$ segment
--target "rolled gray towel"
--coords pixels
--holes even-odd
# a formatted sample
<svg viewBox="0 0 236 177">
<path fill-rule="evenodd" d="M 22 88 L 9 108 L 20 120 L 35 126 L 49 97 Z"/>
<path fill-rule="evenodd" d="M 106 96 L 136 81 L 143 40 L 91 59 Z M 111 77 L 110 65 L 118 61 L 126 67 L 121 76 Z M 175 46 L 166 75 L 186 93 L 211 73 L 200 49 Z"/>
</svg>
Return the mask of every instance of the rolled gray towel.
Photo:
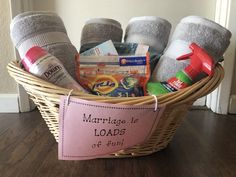
<svg viewBox="0 0 236 177">
<path fill-rule="evenodd" d="M 160 59 L 151 77 L 153 81 L 165 81 L 172 77 L 174 77 L 177 72 L 183 69 L 188 65 L 189 61 L 177 61 L 176 58 L 191 51 L 189 51 L 189 44 L 193 42 L 197 44 L 208 52 L 213 58 L 216 63 L 222 60 L 223 55 L 230 43 L 231 32 L 217 23 L 202 17 L 194 16 L 189 16 L 184 18 L 183 18 L 177 26 L 171 38 L 168 46 L 162 57 Z M 180 47 L 182 50 L 178 51 Z"/>
<path fill-rule="evenodd" d="M 40 14 L 46 14 L 51 15 L 49 14 L 54 15 L 56 14 L 54 12 L 46 11 L 28 11 L 23 13 L 17 15 L 17 16 L 14 17 L 14 21 L 16 21 L 26 16 Z"/>
<path fill-rule="evenodd" d="M 12 21 L 10 25 L 10 29 L 12 40 L 15 46 L 17 47 L 25 40 L 29 38 L 38 34 L 40 34 L 48 32 L 55 32 L 53 31 L 67 33 L 62 20 L 61 19 L 61 18 L 54 13 L 50 12 L 42 12 L 36 11 L 34 12 L 27 12 L 17 15 Z"/>
<path fill-rule="evenodd" d="M 58 15 L 52 12 L 32 11 L 34 12 L 27 12 L 17 15 L 12 21 L 10 27 L 10 32 L 13 43 L 18 50 L 21 58 L 24 58 L 25 54 L 30 48 L 34 46 L 38 46 L 43 48 L 53 55 L 57 57 L 62 63 L 73 78 L 76 78 L 75 69 L 76 66 L 75 61 L 75 55 L 78 53 L 76 49 L 71 43 L 69 38 L 68 38 L 66 29 L 62 20 Z"/>
<path fill-rule="evenodd" d="M 153 16 L 144 16 L 140 17 L 135 17 L 130 20 L 126 29 L 124 41 L 126 42 L 144 44 L 152 47 L 156 49 L 160 54 L 164 50 L 166 46 L 168 41 L 171 28 L 171 24 L 166 20 L 159 17 Z"/>
<path fill-rule="evenodd" d="M 197 16 L 189 16 L 184 18 L 183 18 L 176 28 L 171 39 L 171 41 L 178 40 L 176 39 L 182 40 L 188 42 L 193 42 L 197 44 L 201 47 L 203 48 L 214 58 L 215 62 L 218 62 L 222 60 L 224 52 L 225 52 L 229 45 L 230 44 L 231 32 L 222 26 L 208 19 Z"/>
<path fill-rule="evenodd" d="M 112 40 L 114 42 L 121 42 L 122 40 L 122 36 L 123 32 L 121 26 L 121 24 L 117 21 L 112 19 L 104 18 L 92 18 L 85 22 L 85 25 L 82 30 L 81 39 L 81 46 L 88 44 L 96 43 L 100 43 L 104 42 L 108 40 Z"/>
</svg>

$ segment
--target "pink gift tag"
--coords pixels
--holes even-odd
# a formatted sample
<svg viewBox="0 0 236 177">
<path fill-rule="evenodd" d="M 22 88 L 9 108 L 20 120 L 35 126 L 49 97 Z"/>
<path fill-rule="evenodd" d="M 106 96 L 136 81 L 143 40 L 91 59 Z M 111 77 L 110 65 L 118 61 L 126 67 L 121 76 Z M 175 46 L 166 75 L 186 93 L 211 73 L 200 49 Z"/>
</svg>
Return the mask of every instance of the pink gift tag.
<svg viewBox="0 0 236 177">
<path fill-rule="evenodd" d="M 74 98 L 70 98 L 67 105 L 67 97 L 63 96 L 60 103 L 59 128 L 59 159 L 64 160 L 80 160 L 91 159 L 105 156 L 123 149 L 145 142 L 150 137 L 158 122 L 161 114 L 165 107 L 157 107 L 156 112 L 154 109 L 155 105 L 136 106 L 132 105 L 124 105 L 101 103 Z"/>
</svg>

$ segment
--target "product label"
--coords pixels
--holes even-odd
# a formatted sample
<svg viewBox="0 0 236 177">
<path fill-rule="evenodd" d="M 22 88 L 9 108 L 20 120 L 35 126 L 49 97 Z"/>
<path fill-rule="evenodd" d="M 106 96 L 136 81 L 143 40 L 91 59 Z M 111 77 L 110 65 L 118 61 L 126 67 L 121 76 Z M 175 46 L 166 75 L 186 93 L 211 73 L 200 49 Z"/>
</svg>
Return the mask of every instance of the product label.
<svg viewBox="0 0 236 177">
<path fill-rule="evenodd" d="M 120 66 L 135 66 L 142 65 L 146 65 L 146 56 L 142 57 L 137 57 L 133 56 L 135 57 L 120 57 L 119 60 Z"/>
<path fill-rule="evenodd" d="M 65 81 L 66 74 L 68 74 L 67 72 L 59 61 L 54 57 L 50 55 L 46 55 L 46 56 L 39 58 L 32 66 L 29 71 L 35 75 L 40 77 L 41 78 L 57 85 L 66 84 Z"/>
<path fill-rule="evenodd" d="M 73 98 L 67 99 L 67 97 L 63 96 L 60 103 L 59 138 L 59 159 L 64 160 L 82 160 L 103 157 L 111 153 L 114 153 L 120 150 L 128 148 L 145 142 L 151 135 L 155 129 L 164 108 L 159 106 L 154 111 L 155 105 L 136 106 L 101 103 Z"/>
<path fill-rule="evenodd" d="M 77 56 L 77 77 L 79 82 L 92 93 L 96 95 L 100 95 L 114 97 L 133 97 L 144 96 L 146 92 L 145 86 L 150 76 L 149 54 L 146 56 L 104 56 L 100 57 L 96 56 Z"/>
<path fill-rule="evenodd" d="M 165 87 L 169 92 L 174 92 L 178 90 L 176 89 L 166 82 L 161 82 L 161 85 Z"/>
<path fill-rule="evenodd" d="M 117 88 L 118 87 L 118 83 L 116 79 L 114 77 L 107 75 L 102 75 L 98 76 L 94 81 L 94 85 L 93 83 L 92 90 L 93 92 L 107 94 L 111 92 Z"/>
<path fill-rule="evenodd" d="M 77 84 L 77 83 L 69 74 L 59 60 L 53 56 L 49 54 L 48 54 L 36 60 L 29 70 L 30 72 L 31 73 L 39 77 L 52 83 L 56 85 L 73 89 L 79 89 L 84 90 L 82 87 Z"/>
<path fill-rule="evenodd" d="M 58 65 L 53 66 L 52 64 L 51 68 L 50 66 L 43 74 L 45 78 L 46 76 L 47 80 L 49 79 L 53 76 L 58 72 L 61 70 L 62 70 L 62 66 Z"/>
<path fill-rule="evenodd" d="M 169 84 L 170 85 L 176 89 L 177 90 L 185 88 L 188 86 L 187 84 L 176 78 L 172 78 L 168 80 Z"/>
</svg>

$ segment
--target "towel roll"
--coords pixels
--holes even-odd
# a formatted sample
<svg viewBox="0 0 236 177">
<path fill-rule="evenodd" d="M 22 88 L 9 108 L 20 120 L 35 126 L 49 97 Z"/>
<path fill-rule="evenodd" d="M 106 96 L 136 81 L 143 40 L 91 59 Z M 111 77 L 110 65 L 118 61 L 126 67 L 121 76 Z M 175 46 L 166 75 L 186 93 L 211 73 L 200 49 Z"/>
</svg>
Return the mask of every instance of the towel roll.
<svg viewBox="0 0 236 177">
<path fill-rule="evenodd" d="M 56 13 L 50 12 L 32 11 L 34 12 L 27 12 L 17 15 L 12 21 L 10 27 L 10 33 L 13 43 L 18 50 L 21 58 L 24 58 L 25 54 L 31 47 L 36 46 L 41 47 L 46 50 L 51 54 L 58 58 L 62 63 L 73 78 L 76 78 L 75 73 L 75 55 L 78 53 L 76 49 L 71 43 L 67 33 L 66 29 L 62 20 Z"/>
<path fill-rule="evenodd" d="M 197 44 L 208 52 L 213 58 L 216 63 L 222 61 L 224 53 L 230 44 L 231 32 L 217 23 L 202 17 L 196 16 L 189 16 L 182 19 L 178 25 L 177 25 L 166 50 L 163 55 L 160 59 L 151 77 L 153 81 L 165 81 L 170 78 L 175 76 L 177 72 L 185 68 L 189 63 L 189 61 L 178 61 L 175 59 L 184 54 L 191 52 L 189 48 L 189 44 L 193 42 Z"/>
<path fill-rule="evenodd" d="M 12 21 L 10 25 L 10 29 L 12 40 L 15 46 L 17 47 L 25 40 L 32 37 L 32 36 L 36 36 L 37 34 L 41 34 L 47 32 L 61 32 L 66 34 L 66 30 L 62 21 L 61 18 L 54 13 L 50 12 L 41 12 L 38 11 L 34 12 L 27 12 L 17 15 Z"/>
<path fill-rule="evenodd" d="M 122 40 L 122 36 L 123 32 L 121 26 L 121 24 L 117 21 L 112 19 L 104 18 L 92 18 L 85 22 L 85 25 L 82 30 L 81 39 L 81 46 L 94 43 L 100 43 L 104 42 L 108 40 L 112 40 L 114 42 L 121 42 Z"/>
<path fill-rule="evenodd" d="M 140 17 L 135 17 L 130 20 L 126 29 L 124 41 L 130 43 L 135 43 L 144 44 L 150 46 L 154 48 L 159 52 L 162 53 L 165 48 L 167 44 L 171 28 L 171 24 L 166 20 L 159 17 L 153 16 L 142 16 Z"/>
<path fill-rule="evenodd" d="M 177 26 L 174 32 L 170 42 L 179 39 L 177 40 L 182 40 L 188 42 L 193 42 L 197 44 L 201 47 L 203 48 L 212 56 L 216 63 L 222 60 L 224 52 L 225 52 L 229 45 L 230 44 L 231 32 L 222 26 L 208 19 L 197 16 L 189 16 L 184 18 L 183 18 L 179 24 Z"/>
<path fill-rule="evenodd" d="M 46 14 L 50 15 L 48 14 L 55 15 L 55 13 L 54 12 L 46 11 L 28 11 L 23 13 L 17 15 L 17 16 L 14 17 L 14 20 L 15 22 L 22 18 L 26 16 L 32 15 L 36 15 L 37 13 L 40 14 Z"/>
</svg>

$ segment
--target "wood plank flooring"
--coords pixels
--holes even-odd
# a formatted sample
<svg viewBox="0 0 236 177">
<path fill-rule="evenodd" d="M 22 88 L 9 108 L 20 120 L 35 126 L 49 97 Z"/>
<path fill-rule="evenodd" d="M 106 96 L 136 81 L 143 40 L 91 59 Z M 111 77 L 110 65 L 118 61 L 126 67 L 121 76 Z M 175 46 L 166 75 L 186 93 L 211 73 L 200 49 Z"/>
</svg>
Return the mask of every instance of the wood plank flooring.
<svg viewBox="0 0 236 177">
<path fill-rule="evenodd" d="M 168 148 L 152 155 L 138 158 L 114 159 L 100 159 L 84 161 L 59 161 L 57 158 L 57 144 L 37 110 L 29 113 L 13 114 L 0 114 L 0 177 L 236 177 L 236 115 L 230 115 L 226 116 L 218 115 L 206 110 L 192 110 L 176 133 Z"/>
</svg>

